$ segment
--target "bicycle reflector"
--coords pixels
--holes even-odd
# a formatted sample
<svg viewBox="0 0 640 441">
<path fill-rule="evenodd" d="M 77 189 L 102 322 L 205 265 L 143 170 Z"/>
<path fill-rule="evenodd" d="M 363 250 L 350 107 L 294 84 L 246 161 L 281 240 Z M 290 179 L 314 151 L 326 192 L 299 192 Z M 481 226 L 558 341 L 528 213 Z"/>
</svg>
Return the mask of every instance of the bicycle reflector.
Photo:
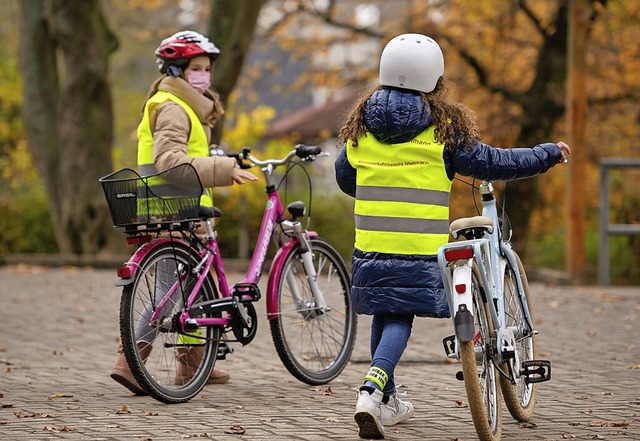
<svg viewBox="0 0 640 441">
<path fill-rule="evenodd" d="M 117 268 L 117 276 L 120 278 L 129 278 L 132 274 L 132 268 L 128 266 L 122 266 Z"/>
<path fill-rule="evenodd" d="M 471 246 L 463 248 L 449 249 L 445 250 L 444 254 L 446 261 L 453 261 L 465 259 L 471 259 L 473 256 L 473 248 Z"/>
<path fill-rule="evenodd" d="M 126 240 L 127 244 L 132 245 L 141 245 L 147 243 L 151 241 L 151 236 L 149 235 L 138 235 L 136 236 L 130 236 L 126 238 Z"/>
</svg>

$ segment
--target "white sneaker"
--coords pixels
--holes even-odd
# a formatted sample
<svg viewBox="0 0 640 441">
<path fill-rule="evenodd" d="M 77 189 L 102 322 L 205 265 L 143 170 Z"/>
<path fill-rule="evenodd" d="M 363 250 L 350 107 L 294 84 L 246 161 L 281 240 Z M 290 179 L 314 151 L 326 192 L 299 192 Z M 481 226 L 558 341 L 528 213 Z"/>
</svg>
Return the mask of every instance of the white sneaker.
<svg viewBox="0 0 640 441">
<path fill-rule="evenodd" d="M 389 426 L 397 424 L 407 419 L 413 415 L 414 411 L 414 406 L 409 402 L 401 400 L 398 395 L 397 391 L 392 395 L 390 396 L 387 404 L 382 404 L 380 409 L 382 422 L 384 426 Z"/>
<path fill-rule="evenodd" d="M 358 398 L 355 411 L 354 418 L 359 427 L 359 435 L 361 438 L 374 439 L 380 439 L 384 438 L 384 427 L 381 418 L 381 406 L 383 397 L 383 393 L 379 390 L 375 390 L 371 395 L 365 390 L 359 390 L 357 397 Z"/>
</svg>

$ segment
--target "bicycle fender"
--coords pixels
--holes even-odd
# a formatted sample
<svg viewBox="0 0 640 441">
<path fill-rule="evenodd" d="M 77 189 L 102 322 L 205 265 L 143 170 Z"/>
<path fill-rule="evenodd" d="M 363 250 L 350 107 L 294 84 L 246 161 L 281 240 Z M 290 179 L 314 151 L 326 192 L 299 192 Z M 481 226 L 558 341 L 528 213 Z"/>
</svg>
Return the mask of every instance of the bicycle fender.
<svg viewBox="0 0 640 441">
<path fill-rule="evenodd" d="M 127 286 L 134 282 L 136 274 L 141 263 L 144 259 L 153 249 L 162 244 L 169 242 L 179 242 L 183 245 L 189 247 L 189 244 L 181 240 L 166 238 L 159 238 L 159 239 L 146 243 L 136 249 L 127 262 L 126 262 L 121 266 L 124 267 L 129 268 L 129 277 L 120 277 L 115 284 L 117 286 Z"/>
<path fill-rule="evenodd" d="M 277 251 L 273 259 L 269 273 L 267 288 L 266 298 L 267 319 L 272 320 L 278 318 L 278 282 L 282 274 L 285 260 L 293 249 L 299 244 L 299 240 L 296 238 L 291 238 L 281 247 Z M 311 238 L 319 236 L 316 232 L 309 231 L 311 232 L 307 232 L 307 237 Z"/>
<path fill-rule="evenodd" d="M 455 333 L 459 341 L 464 342 L 472 341 L 475 335 L 473 311 L 473 302 L 471 290 L 472 271 L 471 266 L 471 260 L 467 264 L 456 266 L 453 271 L 452 279 L 453 299 L 454 311 L 451 312 L 454 314 L 454 325 Z"/>
</svg>

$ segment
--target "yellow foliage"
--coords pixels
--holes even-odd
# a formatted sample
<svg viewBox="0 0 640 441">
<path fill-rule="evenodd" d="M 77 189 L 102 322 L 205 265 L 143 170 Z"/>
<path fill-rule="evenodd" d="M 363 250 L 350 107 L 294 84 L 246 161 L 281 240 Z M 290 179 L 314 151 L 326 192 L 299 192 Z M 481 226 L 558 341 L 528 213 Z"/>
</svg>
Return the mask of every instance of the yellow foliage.
<svg viewBox="0 0 640 441">
<path fill-rule="evenodd" d="M 224 137 L 224 143 L 230 146 L 233 149 L 240 151 L 244 146 L 251 146 L 257 143 L 266 132 L 268 128 L 268 123 L 275 117 L 275 110 L 267 106 L 258 106 L 249 113 L 234 114 L 233 110 L 228 112 L 228 119 L 236 121 L 233 126 L 225 128 Z"/>
<path fill-rule="evenodd" d="M 17 190 L 40 182 L 40 177 L 32 162 L 31 156 L 25 143 L 22 139 L 16 146 L 16 148 L 8 150 L 3 156 L 0 156 L 0 170 L 1 174 L 0 181 L 7 183 L 7 195 L 9 196 Z M 0 194 L 0 198 L 5 196 Z"/>
</svg>

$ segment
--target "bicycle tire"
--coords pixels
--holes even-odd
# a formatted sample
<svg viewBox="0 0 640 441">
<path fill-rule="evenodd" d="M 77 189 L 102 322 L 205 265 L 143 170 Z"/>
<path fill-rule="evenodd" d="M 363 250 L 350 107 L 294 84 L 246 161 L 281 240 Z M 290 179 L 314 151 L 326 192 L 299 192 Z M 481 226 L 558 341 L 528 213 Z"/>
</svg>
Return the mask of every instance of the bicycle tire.
<svg viewBox="0 0 640 441">
<path fill-rule="evenodd" d="M 490 346 L 490 342 L 492 338 L 491 325 L 491 319 L 487 311 L 487 307 L 481 297 L 479 280 L 473 272 L 471 286 L 473 297 L 474 324 L 477 339 L 467 342 L 460 342 L 460 356 L 462 365 L 464 382 L 470 411 L 479 441 L 496 441 L 500 439 L 502 428 L 502 421 L 500 395 L 497 378 L 498 374 L 494 366 Z M 477 349 L 480 356 L 475 355 Z"/>
<path fill-rule="evenodd" d="M 157 246 L 143 259 L 132 283 L 124 287 L 120 307 L 120 330 L 124 353 L 132 374 L 144 392 L 155 399 L 168 404 L 182 403 L 190 400 L 198 394 L 206 384 L 215 363 L 220 335 L 220 327 L 207 327 L 201 330 L 206 339 L 202 339 L 186 336 L 177 332 L 170 318 L 183 309 L 184 298 L 191 290 L 197 279 L 189 270 L 195 266 L 198 261 L 189 248 L 181 243 L 169 242 Z M 172 285 L 176 283 L 179 271 L 183 276 L 182 289 L 178 289 L 171 300 L 163 308 L 163 317 L 168 318 L 164 327 L 149 325 L 145 326 L 160 300 Z M 219 296 L 210 273 L 208 274 L 201 288 L 197 302 L 211 300 Z M 187 363 L 191 370 L 186 377 L 178 376 L 178 358 Z M 137 342 L 152 341 L 151 349 L 143 343 Z M 207 317 L 220 317 L 219 313 Z M 180 371 L 183 375 L 185 370 Z"/>
<path fill-rule="evenodd" d="M 537 397 L 537 383 L 526 384 L 524 376 L 519 376 L 516 380 L 516 384 L 512 384 L 509 379 L 501 376 L 500 381 L 502 392 L 506 406 L 513 418 L 521 422 L 527 421 L 533 414 Z M 503 284 L 505 308 L 506 327 L 515 326 L 523 321 L 524 311 L 515 277 L 514 268 L 507 262 Z M 521 362 L 535 359 L 536 355 L 535 337 L 533 335 L 525 336 L 523 332 L 519 331 L 516 336 L 516 350 Z M 520 259 L 516 253 L 516 258 L 522 281 L 525 296 L 530 313 L 533 319 L 532 303 L 526 274 Z M 506 373 L 508 368 L 505 362 L 501 367 Z"/>
<path fill-rule="evenodd" d="M 320 238 L 311 238 L 310 243 L 319 286 L 325 297 L 329 310 L 323 313 L 313 308 L 313 298 L 300 257 L 300 245 L 295 246 L 284 259 L 283 268 L 278 281 L 278 316 L 270 321 L 271 334 L 277 352 L 283 364 L 292 375 L 299 380 L 310 385 L 320 385 L 325 384 L 336 378 L 344 369 L 349 362 L 356 338 L 357 317 L 352 307 L 350 295 L 350 277 L 343 259 L 332 245 Z M 301 294 L 299 298 L 294 297 L 294 288 Z"/>
</svg>

